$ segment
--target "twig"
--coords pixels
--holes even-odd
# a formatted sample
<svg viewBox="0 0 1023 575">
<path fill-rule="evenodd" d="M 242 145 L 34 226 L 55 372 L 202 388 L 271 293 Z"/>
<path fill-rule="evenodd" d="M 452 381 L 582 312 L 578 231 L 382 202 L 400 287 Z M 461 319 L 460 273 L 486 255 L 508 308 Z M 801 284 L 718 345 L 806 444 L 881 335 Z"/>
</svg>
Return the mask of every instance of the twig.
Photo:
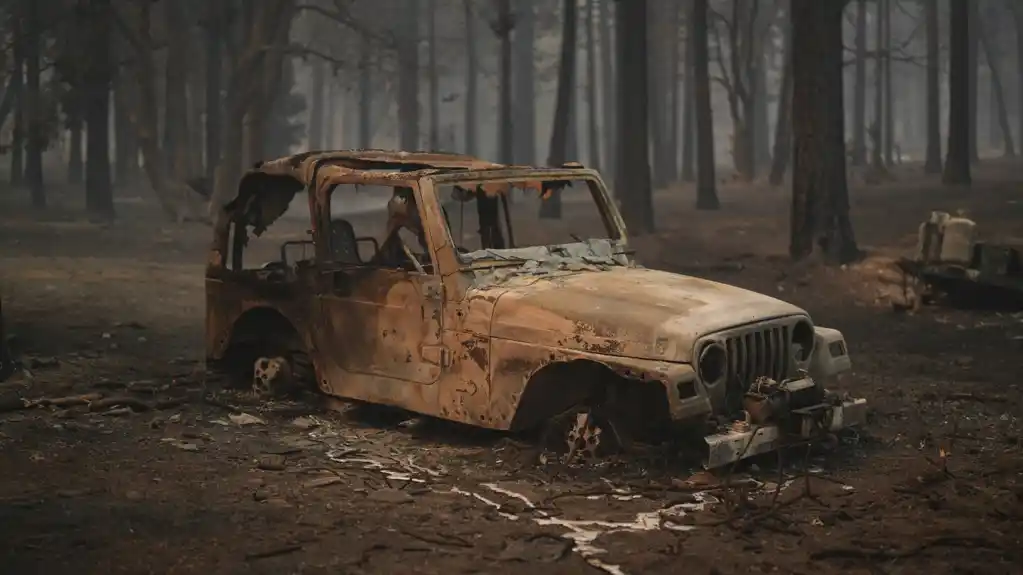
<svg viewBox="0 0 1023 575">
<path fill-rule="evenodd" d="M 429 534 L 411 530 L 407 528 L 400 528 L 399 532 L 405 535 L 423 542 L 435 545 L 443 545 L 470 548 L 475 547 L 470 541 L 455 535 L 438 533 L 436 534 Z"/>
<path fill-rule="evenodd" d="M 837 547 L 818 551 L 810 554 L 811 559 L 815 560 L 828 559 L 849 559 L 886 560 L 901 559 L 913 556 L 933 547 L 978 548 L 997 550 L 1010 554 L 1008 550 L 986 538 L 978 537 L 952 536 L 941 536 L 904 550 L 871 550 L 856 548 Z"/>
<path fill-rule="evenodd" d="M 264 551 L 246 554 L 245 559 L 249 561 L 274 557 L 292 553 L 303 549 L 302 545 L 294 544 Z"/>
</svg>

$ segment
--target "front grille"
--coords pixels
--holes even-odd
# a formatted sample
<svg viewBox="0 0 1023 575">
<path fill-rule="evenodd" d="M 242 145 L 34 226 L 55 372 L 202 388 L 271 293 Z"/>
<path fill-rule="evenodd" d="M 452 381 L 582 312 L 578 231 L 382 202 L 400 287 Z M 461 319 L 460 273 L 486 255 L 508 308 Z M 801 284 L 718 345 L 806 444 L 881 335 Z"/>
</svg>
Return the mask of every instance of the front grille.
<svg viewBox="0 0 1023 575">
<path fill-rule="evenodd" d="M 790 366 L 790 327 L 786 325 L 776 325 L 742 333 L 731 334 L 724 341 L 728 358 L 728 380 L 731 385 L 741 387 L 745 392 L 757 377 L 765 376 L 780 382 L 787 377 Z"/>
</svg>

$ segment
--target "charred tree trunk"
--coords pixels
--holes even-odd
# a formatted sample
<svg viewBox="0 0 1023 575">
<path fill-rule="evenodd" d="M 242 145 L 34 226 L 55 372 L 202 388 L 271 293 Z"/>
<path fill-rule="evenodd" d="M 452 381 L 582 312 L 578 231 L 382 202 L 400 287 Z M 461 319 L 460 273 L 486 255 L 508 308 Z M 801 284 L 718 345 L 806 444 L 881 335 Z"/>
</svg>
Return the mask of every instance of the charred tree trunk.
<svg viewBox="0 0 1023 575">
<path fill-rule="evenodd" d="M 436 0 L 428 0 L 426 4 L 428 33 L 428 64 L 427 68 L 428 86 L 429 119 L 430 125 L 428 139 L 430 151 L 437 151 L 440 147 L 440 109 L 437 61 L 436 12 Z"/>
<path fill-rule="evenodd" d="M 883 170 L 884 164 L 883 138 L 884 134 L 884 66 L 883 62 L 884 40 L 884 0 L 876 0 L 875 44 L 874 67 L 874 118 L 870 128 L 871 152 L 872 167 L 879 172 Z"/>
<path fill-rule="evenodd" d="M 648 116 L 650 136 L 653 187 L 657 189 L 665 187 L 668 183 L 668 161 L 666 139 L 666 130 L 670 125 L 667 114 L 668 110 L 666 94 L 669 87 L 665 74 L 666 46 L 665 37 L 669 30 L 674 30 L 670 22 L 666 21 L 665 11 L 674 4 L 659 2 L 647 2 L 648 52 L 652 57 L 648 63 Z"/>
<path fill-rule="evenodd" d="M 691 23 L 691 29 L 694 36 L 692 54 L 694 77 L 694 96 L 696 124 L 697 195 L 696 202 L 697 209 L 714 210 L 721 208 L 716 188 L 713 121 L 712 116 L 709 69 L 708 28 L 708 0 L 693 0 Z"/>
<path fill-rule="evenodd" d="M 531 165 L 536 163 L 535 58 L 535 0 L 516 0 L 513 54 L 513 87 L 515 97 L 513 102 L 515 118 L 513 128 L 514 158 L 516 163 Z"/>
<path fill-rule="evenodd" d="M 884 48 L 883 52 L 884 78 L 884 122 L 883 126 L 884 158 L 886 166 L 891 167 L 894 162 L 894 125 L 893 86 L 891 44 L 892 39 L 891 26 L 891 5 L 890 0 L 879 0 L 883 6 L 883 20 Z"/>
<path fill-rule="evenodd" d="M 13 56 L 13 62 L 11 86 L 14 96 L 14 119 L 11 140 L 11 153 L 10 182 L 13 187 L 19 186 L 23 183 L 24 167 L 24 144 L 26 108 L 25 100 L 24 77 L 25 60 L 24 53 L 26 41 L 24 31 L 23 15 L 21 10 L 17 10 L 12 16 Z"/>
<path fill-rule="evenodd" d="M 866 49 L 867 32 L 866 27 L 867 4 L 866 0 L 856 0 L 855 79 L 853 110 L 853 134 L 851 162 L 853 166 L 860 167 L 866 165 L 866 62 L 867 58 Z"/>
<path fill-rule="evenodd" d="M 322 125 L 322 145 L 324 150 L 333 150 L 338 148 L 335 135 L 337 124 L 336 120 L 337 108 L 341 109 L 342 126 L 348 126 L 351 106 L 347 103 L 347 98 L 341 97 L 340 106 L 337 101 L 339 97 L 335 92 L 335 85 L 333 76 L 325 78 L 324 111 Z M 347 145 L 348 138 L 345 133 L 341 133 L 342 147 L 353 147 Z"/>
<path fill-rule="evenodd" d="M 754 156 L 754 168 L 757 174 L 765 167 L 770 166 L 771 162 L 771 150 L 767 104 L 769 97 L 767 86 L 767 77 L 766 73 L 767 61 L 763 55 L 755 55 L 756 61 L 756 67 L 754 71 L 753 100 L 754 114 L 753 118 Z"/>
<path fill-rule="evenodd" d="M 372 48 L 367 38 L 363 37 L 360 50 L 359 70 L 358 131 L 358 145 L 364 149 L 370 149 L 372 145 L 373 88 L 372 63 Z M 474 57 L 470 53 L 469 58 Z"/>
<path fill-rule="evenodd" d="M 588 151 L 589 161 L 594 169 L 600 170 L 601 165 L 600 144 L 600 134 L 598 122 L 599 113 L 598 104 L 596 65 L 597 58 L 595 32 L 596 28 L 594 4 L 598 0 L 586 0 L 585 9 L 586 49 L 586 85 L 588 141 Z"/>
<path fill-rule="evenodd" d="M 72 88 L 75 93 L 73 97 L 76 101 L 65 109 L 69 131 L 69 148 L 68 171 L 67 175 L 69 184 L 82 184 L 84 172 L 84 162 L 82 150 L 83 138 L 83 121 L 80 101 L 81 97 L 79 88 Z"/>
<path fill-rule="evenodd" d="M 926 113 L 927 117 L 926 127 L 927 135 L 926 156 L 924 169 L 926 173 L 933 174 L 941 173 L 942 169 L 940 133 L 941 128 L 940 121 L 941 102 L 940 95 L 940 53 L 938 0 L 924 0 L 925 17 L 926 21 L 927 67 L 926 89 L 927 97 Z"/>
<path fill-rule="evenodd" d="M 670 87 L 669 107 L 670 111 L 670 125 L 668 145 L 670 152 L 671 181 L 675 182 L 679 181 L 680 171 L 681 136 L 680 132 L 682 120 L 682 82 L 683 52 L 684 48 L 681 34 L 683 10 L 681 4 L 676 3 L 672 7 L 672 23 L 670 40 L 671 44 Z"/>
<path fill-rule="evenodd" d="M 154 44 L 150 29 L 151 16 L 149 3 L 140 3 L 137 8 L 137 29 L 136 64 L 138 113 L 136 122 L 137 126 L 137 136 L 143 159 L 143 166 L 153 189 L 165 213 L 180 223 L 183 216 L 179 211 L 179 207 L 168 190 L 166 179 L 166 164 L 160 152 L 158 133 L 158 109 L 156 89 L 156 67 L 153 61 Z"/>
<path fill-rule="evenodd" d="M 125 184 L 134 174 L 134 170 L 137 166 L 138 150 L 132 146 L 134 139 L 134 129 L 131 118 L 132 113 L 130 99 L 126 91 L 128 81 L 123 77 L 128 75 L 122 72 L 118 74 L 113 92 L 113 96 L 115 144 L 114 159 L 115 181 L 119 187 Z"/>
<path fill-rule="evenodd" d="M 792 114 L 793 80 L 792 29 L 791 25 L 786 25 L 784 48 L 784 62 L 775 128 L 772 165 L 769 180 L 770 185 L 779 187 L 784 181 L 784 177 L 788 167 L 792 149 Z"/>
<path fill-rule="evenodd" d="M 182 2 L 169 1 L 163 3 L 168 29 L 179 32 L 168 34 L 168 42 L 165 75 L 164 144 L 163 152 L 167 170 L 175 179 L 182 180 L 188 177 L 187 149 L 188 145 L 187 92 L 188 39 L 184 31 L 186 27 L 185 7 Z"/>
<path fill-rule="evenodd" d="M 573 104 L 574 72 L 576 56 L 577 14 L 577 4 L 575 0 L 564 0 L 563 9 L 562 38 L 555 112 L 547 162 L 548 166 L 560 166 L 566 162 L 570 113 L 570 109 Z M 557 219 L 561 217 L 561 204 L 560 191 L 554 190 L 550 197 L 541 203 L 539 214 L 540 218 Z"/>
<path fill-rule="evenodd" d="M 26 122 L 25 179 L 30 191 L 32 206 L 37 209 L 45 209 L 47 205 L 43 176 L 42 154 L 46 145 L 45 124 L 42 116 L 40 83 L 41 65 L 42 8 L 37 1 L 28 0 L 24 39 L 25 43 L 26 81 L 24 107 L 26 114 Z"/>
<path fill-rule="evenodd" d="M 644 63 L 648 62 L 647 19 L 646 0 L 618 0 L 616 13 L 618 88 L 618 133 L 621 138 L 615 187 L 626 223 L 633 232 L 641 234 L 653 232 L 655 228 L 649 155 L 649 143 L 647 110 L 648 68 Z"/>
<path fill-rule="evenodd" d="M 1015 2 L 1006 2 L 1012 13 L 1016 34 L 1016 62 L 1017 107 L 1018 136 L 1023 143 L 1023 7 Z"/>
<path fill-rule="evenodd" d="M 400 18 L 401 33 L 398 38 L 398 117 L 400 128 L 400 145 L 403 150 L 412 151 L 420 149 L 419 92 L 418 81 L 419 71 L 418 40 L 419 36 L 418 25 L 419 2 L 415 0 L 405 0 Z"/>
<path fill-rule="evenodd" d="M 314 60 L 311 64 L 311 88 L 308 127 L 308 150 L 324 150 L 324 95 L 325 69 L 323 63 Z"/>
<path fill-rule="evenodd" d="M 472 5 L 472 0 L 463 0 L 467 57 L 465 102 L 464 137 L 465 152 L 470 155 L 476 156 L 478 145 L 477 141 L 478 133 L 477 125 L 478 117 L 478 83 L 477 24 Z"/>
<path fill-rule="evenodd" d="M 86 5 L 87 33 L 92 37 L 88 43 L 90 55 L 87 61 L 83 88 L 85 120 L 87 124 L 87 159 L 85 169 L 86 209 L 93 217 L 109 221 L 115 217 L 109 155 L 109 125 L 110 93 L 112 81 L 111 64 L 111 9 L 110 0 L 90 0 Z"/>
<path fill-rule="evenodd" d="M 499 94 L 497 144 L 498 162 L 511 165 L 514 161 L 514 146 L 512 92 L 512 40 L 511 36 L 514 26 L 511 0 L 498 0 L 498 14 L 491 26 L 500 43 L 499 70 Z"/>
<path fill-rule="evenodd" d="M 681 136 L 681 152 L 682 156 L 680 177 L 683 182 L 692 182 L 695 178 L 694 160 L 695 154 L 694 99 L 695 92 L 694 55 L 694 40 L 696 36 L 693 31 L 692 10 L 686 16 L 683 62 L 683 82 Z"/>
<path fill-rule="evenodd" d="M 602 109 L 602 120 L 604 128 L 603 141 L 604 154 L 603 163 L 607 177 L 613 181 L 615 177 L 614 172 L 616 168 L 618 141 L 616 134 L 617 123 L 616 116 L 616 99 L 613 39 L 611 16 L 614 0 L 598 0 L 599 4 L 600 44 Z"/>
<path fill-rule="evenodd" d="M 981 44 L 991 75 L 991 83 L 990 87 L 995 103 L 994 109 L 989 112 L 996 115 L 998 123 L 998 131 L 1001 131 L 1004 156 L 1009 157 L 1015 157 L 1015 148 L 1011 128 L 1009 124 L 1008 112 L 1004 94 L 1004 86 L 998 64 L 999 56 L 994 46 L 996 42 L 992 40 L 993 31 L 985 28 L 982 22 L 978 22 L 976 26 L 978 30 Z"/>
<path fill-rule="evenodd" d="M 859 255 L 849 215 L 849 210 L 844 136 L 842 19 L 844 2 L 837 0 L 791 0 L 793 95 L 793 130 L 794 152 L 793 162 L 790 255 L 799 261 L 818 252 L 829 263 L 842 264 L 855 260 Z"/>
<path fill-rule="evenodd" d="M 979 70 L 979 33 L 978 25 L 979 15 L 978 0 L 971 0 L 968 4 L 968 49 L 967 53 L 968 67 L 968 78 L 967 82 L 968 90 L 968 152 L 971 163 L 979 162 L 979 155 L 977 133 Z"/>
<path fill-rule="evenodd" d="M 205 174 L 210 181 L 214 180 L 216 167 L 220 159 L 220 142 L 222 118 L 221 81 L 223 70 L 223 58 L 222 49 L 225 30 L 224 14 L 220 2 L 207 2 L 207 25 L 205 41 L 205 156 Z"/>
<path fill-rule="evenodd" d="M 950 32 L 949 47 L 950 51 L 949 90 L 949 113 L 947 154 L 942 181 L 949 185 L 967 185 L 971 184 L 970 149 L 970 93 L 971 89 L 969 81 L 970 69 L 970 0 L 950 0 L 949 28 Z"/>
</svg>

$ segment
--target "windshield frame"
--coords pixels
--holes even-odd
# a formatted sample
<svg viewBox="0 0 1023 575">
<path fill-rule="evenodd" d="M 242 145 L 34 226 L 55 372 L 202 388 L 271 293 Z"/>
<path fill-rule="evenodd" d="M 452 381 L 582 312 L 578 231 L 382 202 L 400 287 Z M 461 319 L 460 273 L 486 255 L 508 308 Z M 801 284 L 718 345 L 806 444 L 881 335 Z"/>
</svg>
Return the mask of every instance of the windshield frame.
<svg viewBox="0 0 1023 575">
<path fill-rule="evenodd" d="M 494 183 L 517 182 L 532 180 L 555 181 L 581 181 L 586 183 L 592 197 L 596 204 L 608 234 L 606 238 L 601 238 L 623 248 L 627 246 L 627 232 L 624 221 L 598 172 L 591 169 L 570 168 L 558 169 L 534 169 L 510 168 L 429 175 L 421 178 L 421 190 L 423 194 L 431 196 L 436 204 L 438 213 L 442 213 L 441 207 L 440 187 L 469 183 Z M 464 261 L 457 252 L 450 227 L 442 216 L 440 220 L 445 235 L 444 239 L 454 252 L 454 259 L 460 268 L 467 269 L 484 266 L 488 267 L 505 264 L 522 264 L 521 260 L 512 254 L 502 258 L 503 252 L 540 246 L 517 246 L 500 250 L 490 250 L 495 253 L 493 258 L 476 258 L 471 261 Z M 568 244 L 552 244 L 555 245 L 570 245 L 578 242 L 572 242 Z M 501 224 L 505 224 L 502 216 Z"/>
</svg>

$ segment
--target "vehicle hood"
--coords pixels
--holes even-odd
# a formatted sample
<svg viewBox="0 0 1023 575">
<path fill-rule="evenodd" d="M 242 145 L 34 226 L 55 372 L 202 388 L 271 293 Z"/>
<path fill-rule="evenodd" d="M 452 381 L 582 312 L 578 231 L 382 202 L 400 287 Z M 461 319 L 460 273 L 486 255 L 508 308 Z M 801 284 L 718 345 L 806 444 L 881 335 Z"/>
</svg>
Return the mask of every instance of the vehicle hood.
<svg viewBox="0 0 1023 575">
<path fill-rule="evenodd" d="M 695 340 L 705 335 L 737 326 L 806 312 L 795 306 L 777 299 L 744 289 L 699 278 L 636 267 L 617 267 L 602 271 L 588 271 L 545 276 L 527 274 L 517 275 L 502 281 L 491 324 L 491 337 L 609 355 L 676 362 L 691 362 Z"/>
</svg>

